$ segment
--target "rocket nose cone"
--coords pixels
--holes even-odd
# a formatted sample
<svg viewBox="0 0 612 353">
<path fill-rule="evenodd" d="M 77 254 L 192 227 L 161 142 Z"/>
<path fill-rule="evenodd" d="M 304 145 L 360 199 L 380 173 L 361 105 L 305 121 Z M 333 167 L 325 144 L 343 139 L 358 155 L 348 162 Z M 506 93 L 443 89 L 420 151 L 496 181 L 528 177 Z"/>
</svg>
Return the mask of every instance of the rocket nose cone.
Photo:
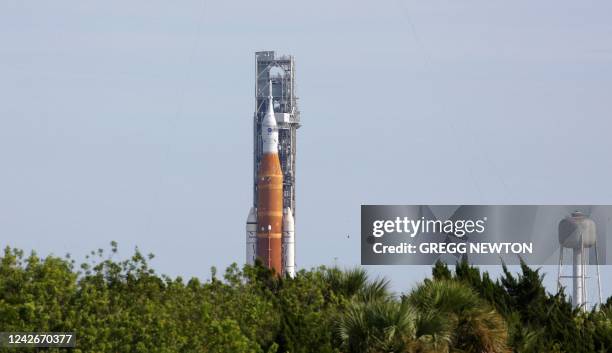
<svg viewBox="0 0 612 353">
<path fill-rule="evenodd" d="M 268 110 L 263 118 L 261 125 L 261 134 L 263 145 L 263 153 L 278 153 L 278 128 L 273 108 L 273 99 L 270 94 L 268 101 Z"/>
<path fill-rule="evenodd" d="M 272 107 L 272 101 L 270 101 L 269 104 L 269 108 L 264 117 L 262 121 L 262 126 L 270 128 L 276 128 L 277 125 L 274 111 Z"/>
<path fill-rule="evenodd" d="M 268 104 L 267 110 L 264 118 L 263 125 L 266 125 L 266 123 L 270 126 L 274 125 L 276 127 L 276 123 L 274 109 L 274 101 L 272 93 L 272 81 L 269 81 L 269 89 L 268 100 L 267 104 Z"/>
</svg>

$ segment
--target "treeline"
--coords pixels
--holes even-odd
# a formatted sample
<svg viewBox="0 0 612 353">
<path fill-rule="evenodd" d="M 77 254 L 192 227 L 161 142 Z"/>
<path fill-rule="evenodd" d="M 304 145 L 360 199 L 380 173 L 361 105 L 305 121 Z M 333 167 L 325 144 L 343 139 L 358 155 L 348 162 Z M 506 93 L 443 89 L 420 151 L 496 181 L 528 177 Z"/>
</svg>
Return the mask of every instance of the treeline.
<svg viewBox="0 0 612 353">
<path fill-rule="evenodd" d="M 113 242 L 109 256 L 100 250 L 91 254 L 87 263 L 78 266 L 69 258 L 26 256 L 21 250 L 6 248 L 0 260 L 0 331 L 75 331 L 77 338 L 77 348 L 27 348 L 19 352 L 179 353 L 214 352 L 474 352 L 612 352 L 612 297 L 599 309 L 584 313 L 573 308 L 563 293 L 548 294 L 542 284 L 542 275 L 524 264 L 520 274 L 512 274 L 505 268 L 501 278 L 496 280 L 465 263 L 458 264 L 453 271 L 441 264 L 434 265 L 432 276 L 410 292 L 397 296 L 389 292 L 389 282 L 383 279 L 370 279 L 363 269 L 343 270 L 323 267 L 298 273 L 295 279 L 278 278 L 261 266 L 239 268 L 233 264 L 219 277 L 213 268 L 211 280 L 204 282 L 194 278 L 188 281 L 157 274 L 147 263 L 153 256 L 145 256 L 138 251 L 129 259 L 113 260 L 117 249 Z M 4 347 L 1 352 L 17 352 Z"/>
</svg>

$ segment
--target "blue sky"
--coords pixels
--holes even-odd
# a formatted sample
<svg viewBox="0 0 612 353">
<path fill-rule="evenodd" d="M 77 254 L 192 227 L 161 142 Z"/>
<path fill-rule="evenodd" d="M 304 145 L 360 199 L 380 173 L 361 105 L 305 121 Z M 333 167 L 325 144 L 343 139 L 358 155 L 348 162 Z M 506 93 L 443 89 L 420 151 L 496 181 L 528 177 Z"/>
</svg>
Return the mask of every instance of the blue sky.
<svg viewBox="0 0 612 353">
<path fill-rule="evenodd" d="M 612 102 L 612 4 L 604 1 L 381 1 L 296 2 L 204 1 L 39 1 L 7 0 L 0 2 L 0 243 L 47 253 L 80 255 L 116 240 L 126 255 L 136 246 L 157 255 L 153 265 L 162 272 L 175 275 L 208 277 L 210 267 L 244 261 L 244 224 L 251 201 L 253 85 L 253 52 L 268 49 L 297 57 L 297 89 L 303 125 L 298 134 L 296 259 L 300 268 L 333 263 L 348 267 L 359 263 L 359 208 L 361 204 L 611 204 Z M 390 276 L 398 290 L 406 289 L 430 270 L 425 267 L 373 267 L 371 273 Z M 612 287 L 605 282 L 605 295 L 612 295 Z"/>
</svg>

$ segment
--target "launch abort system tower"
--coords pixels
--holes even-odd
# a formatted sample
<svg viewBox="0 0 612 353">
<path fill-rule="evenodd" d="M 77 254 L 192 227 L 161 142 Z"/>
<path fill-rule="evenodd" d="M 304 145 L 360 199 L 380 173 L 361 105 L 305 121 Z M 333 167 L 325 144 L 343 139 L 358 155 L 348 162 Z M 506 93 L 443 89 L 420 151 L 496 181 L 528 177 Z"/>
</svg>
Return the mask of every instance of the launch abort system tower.
<svg viewBox="0 0 612 353">
<path fill-rule="evenodd" d="M 257 174 L 263 153 L 262 146 L 261 122 L 267 111 L 269 88 L 270 82 L 272 86 L 273 107 L 279 134 L 279 154 L 283 176 L 283 208 L 289 207 L 296 216 L 295 191 L 296 130 L 300 127 L 300 117 L 295 94 L 295 65 L 293 56 L 276 56 L 274 51 L 255 52 L 255 106 L 253 140 L 254 145 L 253 184 L 253 207 L 257 206 L 258 202 L 257 181 Z"/>
</svg>

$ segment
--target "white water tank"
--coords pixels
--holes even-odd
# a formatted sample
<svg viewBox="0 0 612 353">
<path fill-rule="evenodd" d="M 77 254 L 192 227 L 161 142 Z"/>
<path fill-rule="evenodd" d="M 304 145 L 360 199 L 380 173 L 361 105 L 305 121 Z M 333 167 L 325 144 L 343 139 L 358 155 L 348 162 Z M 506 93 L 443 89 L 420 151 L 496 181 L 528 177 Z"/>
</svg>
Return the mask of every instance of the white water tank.
<svg viewBox="0 0 612 353">
<path fill-rule="evenodd" d="M 561 245 L 566 248 L 576 249 L 583 248 L 589 248 L 595 245 L 596 241 L 596 226 L 594 221 L 582 212 L 577 211 L 560 221 L 559 226 L 559 241 Z"/>
</svg>

